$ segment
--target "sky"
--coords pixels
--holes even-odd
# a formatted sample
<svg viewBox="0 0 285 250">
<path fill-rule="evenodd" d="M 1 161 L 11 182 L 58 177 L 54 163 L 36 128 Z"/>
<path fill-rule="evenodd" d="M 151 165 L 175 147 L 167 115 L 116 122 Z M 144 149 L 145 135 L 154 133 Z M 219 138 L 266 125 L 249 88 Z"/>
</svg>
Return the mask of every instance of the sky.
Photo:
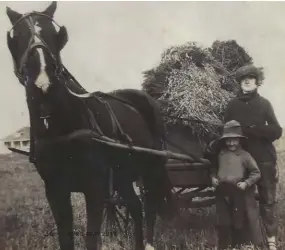
<svg viewBox="0 0 285 250">
<path fill-rule="evenodd" d="M 62 52 L 62 59 L 65 66 L 88 91 L 107 91 L 122 88 L 134 88 L 139 89 L 143 80 L 142 71 L 152 68 L 158 64 L 162 52 L 169 47 L 183 44 L 190 41 L 195 41 L 209 47 L 216 40 L 226 40 L 235 39 L 240 45 L 244 47 L 253 58 L 256 65 L 264 67 L 266 80 L 258 92 L 272 102 L 276 115 L 281 125 L 285 127 L 285 27 L 285 2 L 59 2 L 54 18 L 61 25 L 66 26 L 69 36 L 69 40 Z M 1 121 L 0 126 L 0 139 L 22 127 L 29 124 L 29 117 L 25 97 L 24 89 L 19 83 L 13 72 L 13 65 L 6 41 L 6 31 L 12 27 L 6 14 L 6 5 L 21 13 L 35 10 L 40 11 L 44 10 L 50 2 L 41 2 L 0 2 L 0 50 L 1 65 L 0 70 L 1 77 L 0 106 Z"/>
</svg>

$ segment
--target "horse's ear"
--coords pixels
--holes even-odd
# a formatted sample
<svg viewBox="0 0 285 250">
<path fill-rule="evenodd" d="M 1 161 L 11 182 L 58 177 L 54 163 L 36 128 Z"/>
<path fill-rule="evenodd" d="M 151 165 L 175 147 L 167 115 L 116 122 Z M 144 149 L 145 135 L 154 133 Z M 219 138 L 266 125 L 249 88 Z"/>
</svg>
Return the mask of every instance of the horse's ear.
<svg viewBox="0 0 285 250">
<path fill-rule="evenodd" d="M 57 42 L 58 50 L 61 51 L 66 44 L 68 40 L 68 35 L 67 30 L 65 26 L 61 26 L 60 30 L 58 31 L 57 38 Z"/>
<path fill-rule="evenodd" d="M 58 2 L 54 1 L 46 8 L 46 10 L 42 12 L 50 17 L 53 17 L 57 7 L 57 3 Z"/>
<path fill-rule="evenodd" d="M 22 17 L 22 14 L 19 13 L 15 11 L 8 7 L 6 7 L 6 11 L 7 15 L 9 18 L 12 24 L 13 24 Z"/>
</svg>

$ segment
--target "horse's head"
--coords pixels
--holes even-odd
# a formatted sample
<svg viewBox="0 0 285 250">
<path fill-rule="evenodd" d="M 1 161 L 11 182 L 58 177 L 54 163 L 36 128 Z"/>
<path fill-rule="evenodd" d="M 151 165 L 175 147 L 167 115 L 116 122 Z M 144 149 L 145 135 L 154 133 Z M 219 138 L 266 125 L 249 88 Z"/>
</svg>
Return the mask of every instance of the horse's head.
<svg viewBox="0 0 285 250">
<path fill-rule="evenodd" d="M 55 82 L 61 71 L 62 67 L 60 53 L 68 39 L 66 28 L 58 25 L 53 19 L 54 14 L 57 6 L 56 2 L 52 2 L 47 8 L 47 9 L 41 12 L 32 12 L 21 14 L 7 7 L 7 14 L 13 26 L 11 30 L 7 32 L 7 42 L 14 62 L 15 72 L 20 81 L 25 87 L 36 88 L 40 90 L 43 94 L 47 93 L 51 83 Z M 56 25 L 59 29 L 57 32 Z"/>
<path fill-rule="evenodd" d="M 75 123 L 79 123 L 76 114 L 76 105 L 70 101 L 70 96 L 67 91 L 63 71 L 63 66 L 61 61 L 60 54 L 68 39 L 66 28 L 58 25 L 53 19 L 54 14 L 57 6 L 56 2 L 52 2 L 43 12 L 32 12 L 21 14 L 7 7 L 7 14 L 12 24 L 12 28 L 7 34 L 7 41 L 14 63 L 15 74 L 19 79 L 20 83 L 25 86 L 26 93 L 31 122 L 31 127 L 34 127 L 37 135 L 49 135 L 52 133 L 59 133 L 70 130 L 77 125 Z"/>
</svg>

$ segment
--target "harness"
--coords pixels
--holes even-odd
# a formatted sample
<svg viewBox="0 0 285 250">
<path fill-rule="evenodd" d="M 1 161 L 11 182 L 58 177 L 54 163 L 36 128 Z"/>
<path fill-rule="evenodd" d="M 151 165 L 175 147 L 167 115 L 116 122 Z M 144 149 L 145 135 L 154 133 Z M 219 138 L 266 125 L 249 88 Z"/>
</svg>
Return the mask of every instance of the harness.
<svg viewBox="0 0 285 250">
<path fill-rule="evenodd" d="M 113 111 L 113 110 L 108 102 L 102 98 L 98 96 L 94 93 L 94 98 L 99 102 L 104 105 L 110 117 L 112 125 L 112 130 L 113 134 L 118 135 L 120 140 L 129 144 L 132 144 L 132 140 L 129 135 L 124 132 L 116 116 Z M 100 136 L 105 136 L 97 122 L 92 111 L 87 107 L 87 111 L 89 114 L 89 121 L 93 129 L 94 129 L 98 132 Z"/>
</svg>

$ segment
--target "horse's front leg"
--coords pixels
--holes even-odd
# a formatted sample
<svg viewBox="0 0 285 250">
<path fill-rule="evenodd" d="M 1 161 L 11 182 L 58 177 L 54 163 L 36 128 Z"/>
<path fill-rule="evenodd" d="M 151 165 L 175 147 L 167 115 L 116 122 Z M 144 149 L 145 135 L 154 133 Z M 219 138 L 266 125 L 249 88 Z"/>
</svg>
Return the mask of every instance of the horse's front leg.
<svg viewBox="0 0 285 250">
<path fill-rule="evenodd" d="M 70 192 L 65 192 L 61 191 L 63 188 L 57 185 L 55 186 L 46 186 L 46 196 L 53 214 L 57 228 L 58 233 L 58 237 L 60 248 L 60 250 L 74 250 L 73 226 L 73 219 L 72 206 L 71 201 Z"/>
<path fill-rule="evenodd" d="M 86 244 L 87 250 L 94 250 L 101 249 L 101 234 L 100 236 L 101 231 L 102 217 L 104 205 L 103 194 L 103 190 L 99 190 L 94 187 L 95 188 L 91 188 L 85 192 L 84 191 L 86 201 L 87 223 L 87 227 Z"/>
</svg>

